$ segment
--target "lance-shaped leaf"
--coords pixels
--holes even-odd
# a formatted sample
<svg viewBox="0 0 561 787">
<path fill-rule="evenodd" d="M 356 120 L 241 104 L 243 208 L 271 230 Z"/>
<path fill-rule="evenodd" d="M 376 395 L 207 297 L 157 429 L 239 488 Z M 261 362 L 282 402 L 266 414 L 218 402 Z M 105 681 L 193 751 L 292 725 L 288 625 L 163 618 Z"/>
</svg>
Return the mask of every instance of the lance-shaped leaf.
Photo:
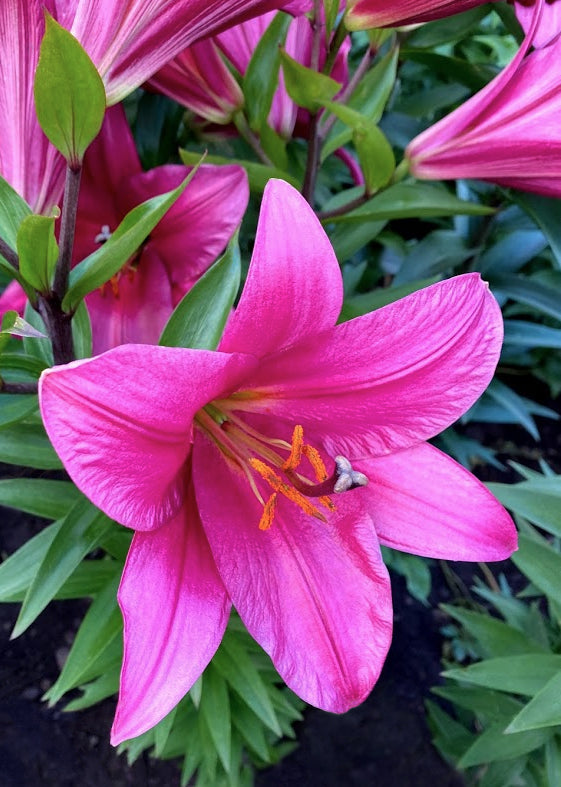
<svg viewBox="0 0 561 787">
<path fill-rule="evenodd" d="M 188 347 L 196 349 L 215 349 L 218 345 L 239 288 L 241 268 L 237 234 L 229 244 L 225 253 L 199 280 L 180 302 L 171 316 L 162 333 L 159 345 Z"/>
<path fill-rule="evenodd" d="M 17 249 L 19 258 L 21 275 L 27 282 L 39 292 L 44 293 L 48 292 L 52 275 L 58 258 L 58 245 L 56 241 L 54 232 L 55 216 L 28 215 L 24 218 L 19 227 L 17 235 Z"/>
<path fill-rule="evenodd" d="M 106 101 L 103 82 L 90 58 L 75 38 L 46 13 L 45 18 L 46 31 L 41 46 L 34 87 L 35 102 L 38 120 L 45 134 L 51 142 L 64 156 L 71 167 L 79 167 L 86 149 L 99 132 L 104 117 Z"/>
<path fill-rule="evenodd" d="M 97 250 L 76 266 L 70 273 L 70 285 L 62 304 L 64 309 L 71 310 L 75 308 L 84 296 L 109 280 L 126 262 L 135 252 L 160 220 L 183 192 L 199 167 L 195 166 L 182 183 L 175 189 L 147 200 L 129 212 L 109 239 Z M 199 165 L 203 159 L 199 159 Z"/>
<path fill-rule="evenodd" d="M 119 576 L 115 575 L 98 594 L 87 613 L 79 629 L 63 669 L 59 677 L 43 698 L 49 700 L 50 705 L 55 704 L 66 692 L 91 678 L 88 672 L 90 668 L 108 648 L 120 634 L 122 629 L 122 619 L 117 603 L 117 591 Z"/>
<path fill-rule="evenodd" d="M 283 13 L 278 13 L 274 18 L 254 51 L 246 71 L 243 81 L 243 89 L 249 124 L 254 131 L 259 131 L 268 116 L 275 91 L 277 87 L 280 64 L 280 58 L 279 45 L 283 43 L 287 33 L 290 22 L 290 17 Z"/>
<path fill-rule="evenodd" d="M 111 520 L 92 506 L 88 501 L 82 498 L 71 510 L 63 521 L 43 559 L 35 577 L 26 595 L 12 634 L 13 639 L 26 630 L 42 611 L 85 556 L 96 547 L 103 536 L 111 526 Z"/>
<path fill-rule="evenodd" d="M 341 88 L 341 84 L 330 77 L 305 66 L 295 60 L 281 49 L 280 53 L 286 89 L 290 97 L 297 105 L 307 109 L 311 112 L 317 112 L 325 101 L 331 100 Z"/>
<path fill-rule="evenodd" d="M 236 164 L 244 168 L 248 177 L 249 185 L 252 192 L 262 193 L 268 181 L 273 178 L 285 180 L 299 190 L 301 185 L 297 179 L 289 173 L 282 170 L 252 161 L 236 159 L 230 159 L 224 156 L 212 155 L 208 155 L 205 160 L 208 164 L 223 165 L 227 165 Z M 180 149 L 179 154 L 183 163 L 189 166 L 195 165 L 200 159 L 200 154 L 196 152 Z"/>
<path fill-rule="evenodd" d="M 31 210 L 27 204 L 17 193 L 5 179 L 0 176 L 0 237 L 10 246 L 15 250 L 16 246 L 18 229 L 23 219 L 31 214 Z M 0 255 L 0 264 L 3 264 L 3 259 Z M 10 267 L 8 270 L 13 276 L 13 271 Z"/>
<path fill-rule="evenodd" d="M 324 106 L 335 114 L 337 118 L 353 129 L 352 138 L 359 157 L 367 191 L 369 194 L 374 192 L 388 183 L 395 170 L 395 160 L 392 148 L 383 133 L 374 122 L 359 112 L 337 102 L 325 101 Z"/>
</svg>

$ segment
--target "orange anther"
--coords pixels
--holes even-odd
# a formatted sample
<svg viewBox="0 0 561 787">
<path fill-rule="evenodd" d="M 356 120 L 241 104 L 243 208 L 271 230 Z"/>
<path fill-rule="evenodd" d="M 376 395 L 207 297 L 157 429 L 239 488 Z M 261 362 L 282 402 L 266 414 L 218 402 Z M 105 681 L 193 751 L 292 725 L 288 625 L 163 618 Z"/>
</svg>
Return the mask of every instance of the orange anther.
<svg viewBox="0 0 561 787">
<path fill-rule="evenodd" d="M 270 497 L 266 503 L 259 524 L 259 529 L 264 531 L 269 529 L 271 526 L 273 521 L 274 515 L 276 508 L 277 494 L 275 491 Z"/>
<path fill-rule="evenodd" d="M 248 460 L 251 467 L 258 472 L 264 480 L 268 482 L 275 491 L 279 491 L 279 490 L 283 483 L 280 477 L 274 471 L 274 470 L 257 458 L 251 458 Z"/>
<path fill-rule="evenodd" d="M 303 446 L 302 452 L 306 457 L 314 470 L 316 478 L 320 482 L 324 481 L 329 477 L 324 463 L 318 451 L 312 446 L 307 444 Z"/>
<path fill-rule="evenodd" d="M 300 425 L 295 425 L 293 432 L 290 455 L 283 465 L 283 470 L 296 469 L 300 463 L 303 449 L 305 448 L 303 441 L 303 427 Z"/>
</svg>

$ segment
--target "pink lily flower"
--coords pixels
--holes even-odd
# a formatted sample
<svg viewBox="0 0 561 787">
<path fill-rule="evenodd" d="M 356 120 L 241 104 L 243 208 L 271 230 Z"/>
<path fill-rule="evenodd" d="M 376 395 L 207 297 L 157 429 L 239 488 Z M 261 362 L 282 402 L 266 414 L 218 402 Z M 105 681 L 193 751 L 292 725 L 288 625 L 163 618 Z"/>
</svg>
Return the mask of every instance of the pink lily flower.
<svg viewBox="0 0 561 787">
<path fill-rule="evenodd" d="M 561 39 L 526 56 L 540 19 L 538 6 L 532 25 L 518 53 L 508 66 L 482 90 L 450 114 L 415 138 L 406 149 L 411 171 L 418 178 L 431 179 L 476 178 L 527 191 L 561 197 L 561 138 L 559 132 L 559 113 L 561 109 L 561 86 L 558 75 L 558 66 L 561 55 Z"/>
<path fill-rule="evenodd" d="M 343 712 L 366 698 L 379 675 L 391 639 L 392 613 L 389 577 L 381 559 L 379 543 L 422 555 L 461 560 L 500 560 L 516 549 L 516 531 L 506 511 L 471 474 L 425 441 L 453 422 L 479 397 L 493 375 L 503 337 L 499 305 L 476 273 L 439 283 L 366 316 L 336 326 L 342 302 L 342 280 L 337 260 L 321 224 L 300 194 L 283 181 L 270 181 L 265 191 L 250 268 L 244 291 L 217 352 L 126 344 L 95 358 L 47 370 L 39 381 L 42 416 L 52 442 L 76 485 L 109 516 L 136 530 L 118 595 L 124 618 L 125 646 L 119 702 L 111 740 L 116 744 L 150 728 L 174 707 L 203 671 L 220 643 L 232 603 L 249 631 L 270 656 L 282 679 L 307 702 L 333 712 Z"/>
<path fill-rule="evenodd" d="M 214 123 L 226 124 L 231 122 L 234 115 L 243 105 L 243 95 L 237 82 L 225 63 L 224 56 L 243 77 L 255 49 L 276 14 L 270 12 L 229 28 L 212 38 L 195 44 L 187 49 L 156 73 L 149 83 L 151 87 L 167 95 L 202 117 Z M 285 138 L 291 138 L 300 112 L 285 89 L 282 69 L 279 74 L 279 82 L 274 95 L 268 121 L 272 128 Z M 286 53 L 304 65 L 309 66 L 311 62 L 313 32 L 310 20 L 304 16 L 298 16 L 290 23 L 285 44 Z M 347 57 L 351 42 L 347 39 L 339 51 L 332 73 L 333 78 L 344 84 L 348 79 Z M 323 37 L 320 55 L 320 66 L 325 62 L 326 52 L 325 41 Z M 300 119 L 304 127 L 308 121 L 308 113 L 302 112 Z"/>
<path fill-rule="evenodd" d="M 173 309 L 223 250 L 243 217 L 249 197 L 247 177 L 242 167 L 202 165 L 185 192 L 154 229 L 149 238 L 119 273 L 100 289 L 85 297 L 92 324 L 93 353 L 97 354 L 123 343 L 157 343 L 159 336 Z M 80 192 L 73 259 L 75 264 L 94 251 L 109 238 L 128 211 L 148 198 L 175 188 L 187 175 L 190 168 L 179 165 L 164 165 L 143 173 L 132 135 L 121 105 L 108 109 L 101 133 L 86 152 Z M 14 281 L 0 298 L 0 310 L 20 309 L 25 300 L 21 287 Z"/>
<path fill-rule="evenodd" d="M 47 213 L 60 201 L 64 180 L 64 160 L 44 137 L 36 119 L 33 96 L 33 81 L 44 30 L 44 9 L 75 35 L 97 66 L 104 81 L 109 105 L 117 103 L 191 43 L 228 26 L 266 11 L 283 7 L 296 13 L 309 8 L 309 0 L 166 0 L 1 0 L 0 5 L 0 133 L 2 141 L 0 152 L 0 173 L 36 212 Z"/>
<path fill-rule="evenodd" d="M 481 4 L 487 0 L 402 0 L 398 2 L 387 2 L 387 0 L 347 0 L 347 10 L 345 18 L 346 27 L 351 31 L 384 27 L 393 27 L 426 22 L 457 14 Z"/>
</svg>

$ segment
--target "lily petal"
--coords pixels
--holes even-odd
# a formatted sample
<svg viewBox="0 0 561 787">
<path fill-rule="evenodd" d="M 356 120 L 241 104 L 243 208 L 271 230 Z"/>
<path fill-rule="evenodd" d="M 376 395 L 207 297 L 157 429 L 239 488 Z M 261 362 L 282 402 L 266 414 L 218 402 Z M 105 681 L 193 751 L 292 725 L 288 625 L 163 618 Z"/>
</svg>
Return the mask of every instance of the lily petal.
<svg viewBox="0 0 561 787">
<path fill-rule="evenodd" d="M 299 423 L 309 432 L 323 436 L 323 444 L 330 455 L 343 454 L 351 458 L 381 455 L 416 444 L 435 435 L 463 414 L 478 398 L 490 382 L 499 357 L 503 335 L 501 312 L 486 283 L 476 274 L 466 274 L 433 285 L 369 314 L 341 324 L 294 347 L 263 360 L 251 381 L 252 397 L 240 398 L 235 405 L 240 409 L 279 417 L 292 424 Z"/>
<path fill-rule="evenodd" d="M 157 344 L 160 335 L 174 307 L 170 281 L 163 262 L 153 246 L 143 249 L 140 263 L 142 267 L 141 272 L 127 268 L 102 287 L 86 296 L 86 303 L 92 319 L 93 354 L 97 355 L 122 344 L 132 343 L 141 344 Z"/>
<path fill-rule="evenodd" d="M 185 191 L 153 230 L 146 248 L 153 246 L 164 263 L 174 291 L 174 307 L 223 250 L 243 218 L 249 198 L 249 187 L 245 171 L 239 165 L 222 166 L 202 165 Z M 178 165 L 165 165 L 146 172 L 133 175 L 122 184 L 122 197 L 124 206 L 128 209 L 153 196 L 176 188 L 189 172 L 190 168 Z"/>
<path fill-rule="evenodd" d="M 151 728 L 176 706 L 207 666 L 221 641 L 227 622 L 231 605 L 217 571 L 198 517 L 191 486 L 186 495 L 184 506 L 175 518 L 153 533 L 136 533 L 132 542 L 121 582 L 118 597 L 124 620 L 124 653 L 118 706 L 112 730 L 112 745 L 137 736 Z"/>
<path fill-rule="evenodd" d="M 75 12 L 66 16 L 66 24 L 72 21 L 71 31 L 82 44 L 98 68 L 106 84 L 108 104 L 115 104 L 150 77 L 160 68 L 171 60 L 187 46 L 224 28 L 266 11 L 283 7 L 300 8 L 304 1 L 290 3 L 282 0 L 159 0 L 135 0 L 125 3 L 117 3 L 113 0 L 74 0 Z"/>
<path fill-rule="evenodd" d="M 341 310 L 343 293 L 341 274 L 335 254 L 324 230 L 312 209 L 298 191 L 284 181 L 272 179 L 266 186 L 263 198 L 252 258 L 247 279 L 238 307 L 229 322 L 221 343 L 221 349 L 232 352 L 240 348 L 259 357 L 290 346 L 308 336 L 315 338 L 320 331 L 334 325 Z"/>
<path fill-rule="evenodd" d="M 36 118 L 33 95 L 33 86 L 40 45 L 44 30 L 44 6 L 49 12 L 54 13 L 54 0 L 3 0 L 0 4 L 0 118 L 0 175 L 25 199 L 35 212 L 48 212 L 60 199 L 64 182 L 65 163 L 63 158 L 48 141 L 42 131 Z"/>
<path fill-rule="evenodd" d="M 262 532 L 258 526 L 263 508 L 251 491 L 243 474 L 226 463 L 206 437 L 196 431 L 193 455 L 193 477 L 200 514 L 219 572 L 233 603 L 250 633 L 272 658 L 274 666 L 288 686 L 307 702 L 328 711 L 343 712 L 363 701 L 377 680 L 391 640 L 392 613 L 389 577 L 382 561 L 372 520 L 356 503 L 357 497 L 344 498 L 336 514 L 328 514 L 328 521 L 321 522 L 305 514 L 294 504 L 280 499 L 271 529 Z"/>
<path fill-rule="evenodd" d="M 362 496 L 373 519 L 381 543 L 399 550 L 434 558 L 469 561 L 493 561 L 507 559 L 517 548 L 517 533 L 511 518 L 503 507 L 474 476 L 448 456 L 429 444 L 422 444 L 413 448 L 384 457 L 358 462 L 355 467 L 369 477 L 369 485 L 358 491 Z"/>
<path fill-rule="evenodd" d="M 52 443 L 76 485 L 102 510 L 120 523 L 139 530 L 153 530 L 168 521 L 181 507 L 184 495 L 184 464 L 190 450 L 192 423 L 195 412 L 219 393 L 229 389 L 250 370 L 255 362 L 251 357 L 212 352 L 142 345 L 124 345 L 97 357 L 46 370 L 40 378 L 39 393 L 43 421 Z"/>
</svg>

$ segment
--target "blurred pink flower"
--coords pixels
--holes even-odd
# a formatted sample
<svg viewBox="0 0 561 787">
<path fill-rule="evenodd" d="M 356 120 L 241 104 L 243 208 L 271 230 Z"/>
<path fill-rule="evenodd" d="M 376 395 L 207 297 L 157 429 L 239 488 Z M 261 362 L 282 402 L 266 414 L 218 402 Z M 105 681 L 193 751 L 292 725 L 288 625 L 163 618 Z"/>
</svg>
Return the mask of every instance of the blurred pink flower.
<svg viewBox="0 0 561 787">
<path fill-rule="evenodd" d="M 488 0 L 402 0 L 390 2 L 386 0 L 347 0 L 347 10 L 345 18 L 346 27 L 350 30 L 358 30 L 375 28 L 400 26 L 430 21 L 463 12 L 475 6 L 482 4 Z"/>
<path fill-rule="evenodd" d="M 228 29 L 212 38 L 195 44 L 184 51 L 162 69 L 150 80 L 149 85 L 172 98 L 202 117 L 214 123 L 226 124 L 231 122 L 234 114 L 243 106 L 243 95 L 240 87 L 226 63 L 230 63 L 243 77 L 255 49 L 276 14 L 270 12 Z M 272 128 L 285 138 L 291 138 L 299 113 L 298 108 L 290 98 L 284 86 L 284 77 L 281 69 L 268 120 Z M 311 62 L 313 32 L 310 20 L 303 15 L 292 20 L 287 35 L 285 47 L 288 54 L 303 65 L 309 66 Z M 339 51 L 332 73 L 333 78 L 343 84 L 348 80 L 347 59 L 350 43 L 348 38 Z M 326 52 L 325 38 L 323 36 L 320 56 L 320 66 L 325 62 Z M 308 114 L 302 111 L 300 118 L 304 126 L 307 122 Z"/>
<path fill-rule="evenodd" d="M 36 212 L 48 213 L 61 199 L 64 180 L 64 161 L 43 135 L 34 112 L 33 81 L 44 30 L 44 9 L 75 35 L 97 66 L 105 83 L 108 105 L 117 103 L 191 43 L 228 26 L 266 11 L 282 7 L 295 12 L 308 9 L 310 0 L 127 0 L 0 0 L 0 173 Z"/>
<path fill-rule="evenodd" d="M 512 62 L 487 86 L 453 112 L 415 138 L 406 150 L 411 172 L 418 178 L 429 179 L 476 178 L 519 189 L 554 196 L 561 196 L 561 135 L 559 129 L 559 118 L 561 110 L 561 82 L 559 76 L 559 66 L 561 55 L 561 40 L 557 40 L 546 47 L 526 55 L 539 21 L 539 7 L 523 44 Z"/>
<path fill-rule="evenodd" d="M 304 701 L 333 712 L 342 712 L 364 700 L 379 676 L 391 638 L 392 614 L 389 578 L 380 556 L 379 544 L 438 558 L 465 560 L 503 560 L 516 548 L 516 531 L 506 511 L 469 472 L 425 442 L 460 416 L 479 397 L 493 375 L 503 337 L 499 305 L 476 273 L 431 286 L 363 317 L 336 326 L 343 299 L 340 269 L 326 234 L 302 196 L 284 181 L 270 181 L 265 191 L 250 268 L 244 291 L 217 352 L 125 344 L 98 357 L 47 370 L 40 380 L 41 410 L 48 435 L 77 486 L 108 515 L 136 530 L 118 593 L 124 618 L 125 646 L 119 703 L 113 731 L 113 743 L 141 734 L 168 713 L 198 678 L 220 644 L 232 603 L 249 631 L 271 657 L 282 678 Z"/>
<path fill-rule="evenodd" d="M 94 355 L 123 343 L 157 343 L 160 333 L 175 306 L 222 251 L 243 218 L 249 194 L 246 174 L 241 167 L 202 165 L 183 194 L 161 220 L 135 255 L 111 281 L 85 298 L 92 324 Z M 187 175 L 189 168 L 179 165 L 165 165 L 143 173 L 133 139 L 121 105 L 108 110 L 101 133 L 88 150 L 85 157 L 79 201 L 73 261 L 77 263 L 94 251 L 109 238 L 128 211 L 147 199 L 175 188 Z M 13 282 L 0 299 L 0 308 L 20 310 L 26 299 L 19 285 Z"/>
</svg>

